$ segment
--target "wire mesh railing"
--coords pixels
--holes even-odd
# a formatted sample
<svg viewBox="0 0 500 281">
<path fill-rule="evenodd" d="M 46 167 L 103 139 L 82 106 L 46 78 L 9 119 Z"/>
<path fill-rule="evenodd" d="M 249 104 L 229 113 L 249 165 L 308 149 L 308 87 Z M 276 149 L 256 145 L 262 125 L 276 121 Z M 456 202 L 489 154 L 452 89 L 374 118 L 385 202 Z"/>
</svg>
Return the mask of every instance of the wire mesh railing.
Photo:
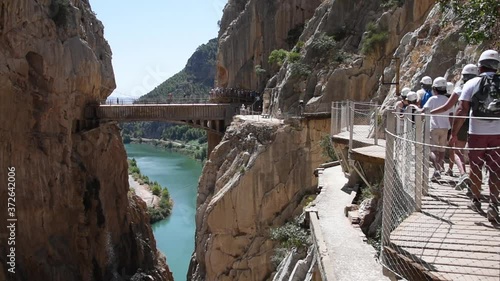
<svg viewBox="0 0 500 281">
<path fill-rule="evenodd" d="M 208 98 L 197 97 L 189 98 L 175 98 L 163 97 L 143 99 L 139 98 L 118 98 L 110 97 L 105 100 L 101 100 L 99 103 L 102 105 L 134 105 L 157 104 L 210 104 L 214 103 Z"/>
<path fill-rule="evenodd" d="M 500 233 L 498 211 L 500 180 L 500 135 L 471 135 L 458 141 L 451 147 L 441 142 L 448 140 L 447 129 L 431 128 L 432 118 L 439 117 L 450 117 L 425 114 L 399 113 L 390 113 L 386 121 L 386 149 L 383 200 L 382 235 L 382 261 L 385 267 L 409 280 L 499 280 L 500 272 Z M 489 122 L 495 122 L 500 127 L 500 119 L 490 118 Z M 462 157 L 454 157 L 457 153 Z"/>
<path fill-rule="evenodd" d="M 345 132 L 349 132 L 349 148 L 352 149 L 357 147 L 355 140 L 359 140 L 365 143 L 371 143 L 377 146 L 379 138 L 378 134 L 376 133 L 381 122 L 378 104 L 366 102 L 341 101 L 339 102 L 333 102 L 331 108 L 331 136 Z"/>
</svg>

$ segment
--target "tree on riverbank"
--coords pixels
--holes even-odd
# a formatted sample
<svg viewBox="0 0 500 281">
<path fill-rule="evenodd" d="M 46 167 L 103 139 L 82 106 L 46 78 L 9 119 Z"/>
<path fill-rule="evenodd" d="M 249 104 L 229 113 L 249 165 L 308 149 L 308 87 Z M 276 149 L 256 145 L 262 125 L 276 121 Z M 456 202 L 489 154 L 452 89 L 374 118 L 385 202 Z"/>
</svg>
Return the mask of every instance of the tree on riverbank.
<svg viewBox="0 0 500 281">
<path fill-rule="evenodd" d="M 162 220 L 168 217 L 171 213 L 173 206 L 173 202 L 171 198 L 168 190 L 166 187 L 162 187 L 159 183 L 155 181 L 151 182 L 147 176 L 142 175 L 135 159 L 128 159 L 128 171 L 135 181 L 142 185 L 147 185 L 154 196 L 155 195 L 161 198 L 158 206 L 148 207 L 147 211 L 150 217 L 150 223 L 154 223 L 158 221 Z"/>
</svg>

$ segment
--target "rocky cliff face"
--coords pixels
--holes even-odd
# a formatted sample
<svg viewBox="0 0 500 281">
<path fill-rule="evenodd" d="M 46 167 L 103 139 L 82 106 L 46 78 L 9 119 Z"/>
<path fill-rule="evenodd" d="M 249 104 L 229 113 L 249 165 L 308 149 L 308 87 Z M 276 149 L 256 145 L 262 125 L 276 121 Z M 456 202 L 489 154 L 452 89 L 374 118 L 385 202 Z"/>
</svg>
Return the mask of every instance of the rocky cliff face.
<svg viewBox="0 0 500 281">
<path fill-rule="evenodd" d="M 224 87 L 242 88 L 256 90 L 263 88 L 266 78 L 265 76 L 258 77 L 254 70 L 256 65 L 260 65 L 265 69 L 269 70 L 268 57 L 272 50 L 284 48 L 289 50 L 292 37 L 299 35 L 306 20 L 312 16 L 316 8 L 322 1 L 317 0 L 229 0 L 224 10 L 219 33 L 219 44 L 217 60 L 217 73 L 216 82 L 217 86 Z"/>
<path fill-rule="evenodd" d="M 415 29 L 424 21 L 426 15 L 435 2 L 431 0 L 415 1 L 405 1 L 404 5 L 398 8 L 387 10 L 381 7 L 383 1 L 341 0 L 330 0 L 322 3 L 308 23 L 299 40 L 305 42 L 304 47 L 298 50 L 302 58 L 296 63 L 286 62 L 276 75 L 275 80 L 267 85 L 271 105 L 269 109 L 275 115 L 278 109 L 282 112 L 294 112 L 298 106 L 298 101 L 302 99 L 307 103 L 305 111 L 314 112 L 321 111 L 333 101 L 339 101 L 348 99 L 360 101 L 368 101 L 373 97 L 381 85 L 381 77 L 385 67 L 391 62 L 385 58 L 391 58 L 394 50 L 398 47 L 400 40 L 406 33 Z M 365 42 L 375 35 L 387 34 L 384 38 L 366 47 L 365 54 L 361 54 Z M 294 75 L 294 68 L 300 65 L 307 70 L 305 75 Z M 375 30 L 370 33 L 367 26 L 373 26 Z M 391 81 L 389 76 L 385 82 Z"/>
<path fill-rule="evenodd" d="M 264 109 L 277 116 L 288 113 L 297 114 L 300 99 L 306 102 L 306 112 L 328 112 L 331 102 L 349 99 L 359 101 L 391 102 L 396 87 L 384 85 L 384 82 L 396 82 L 396 65 L 400 65 L 400 88 L 408 86 L 417 91 L 420 78 L 425 75 L 444 76 L 450 80 L 457 80 L 461 67 L 467 63 L 474 63 L 480 52 L 495 43 L 487 42 L 479 46 L 466 44 L 460 34 L 462 24 L 451 11 L 442 12 L 435 0 L 375 1 L 351 0 L 333 0 L 302 2 L 286 1 L 233 0 L 229 2 L 224 11 L 219 38 L 216 85 L 224 87 L 264 88 Z M 310 187 L 308 177 L 315 167 L 307 154 L 314 152 L 313 138 L 304 138 L 308 130 L 299 132 L 286 126 L 269 125 L 275 133 L 265 133 L 267 129 L 249 129 L 259 125 L 241 121 L 235 123 L 219 147 L 213 152 L 201 178 L 198 199 L 196 251 L 191 270 L 192 280 L 263 280 L 269 279 L 271 270 L 265 250 L 273 244 L 266 239 L 266 230 L 272 225 L 278 225 L 297 212 L 297 191 L 291 191 L 288 184 L 278 186 L 277 182 L 295 181 L 298 171 L 302 187 Z M 267 62 L 270 51 L 281 48 L 294 52 L 294 60 L 286 59 L 279 70 L 273 70 Z M 306 24 L 295 46 L 287 46 L 286 39 L 292 29 L 302 23 Z M 272 198 L 286 185 L 286 200 L 277 195 L 275 203 L 269 205 L 267 197 Z M 257 64 L 266 70 L 266 77 L 257 77 L 254 68 Z M 318 134 L 328 133 L 328 124 L 318 130 Z M 288 11 L 290 16 L 276 11 Z M 301 17 L 294 11 L 304 11 Z M 283 155 L 295 155 L 291 159 Z"/>
<path fill-rule="evenodd" d="M 15 167 L 15 214 L 17 219 L 15 245 L 7 244 L 8 235 L 4 226 L 0 234 L 0 280 L 129 280 L 172 280 L 172 276 L 165 264 L 165 258 L 158 254 L 143 201 L 128 194 L 126 155 L 116 125 L 106 125 L 90 127 L 81 126 L 85 105 L 89 102 L 107 97 L 115 86 L 109 46 L 103 37 L 103 26 L 95 17 L 87 0 L 66 0 L 48 1 L 19 0 L 1 2 L 0 13 L 0 180 L 7 187 L 7 167 Z M 0 188 L 0 199 L 5 209 L 0 212 L 0 221 L 7 222 L 7 196 L 11 197 L 6 188 Z M 15 275 L 9 271 L 5 253 L 12 252 L 13 245 L 15 254 Z"/>
<path fill-rule="evenodd" d="M 237 118 L 230 127 L 221 143 L 215 148 L 203 170 L 198 193 L 198 207 L 196 217 L 197 228 L 196 233 L 196 247 L 190 270 L 190 280 L 267 280 L 274 270 L 270 261 L 274 244 L 269 238 L 269 228 L 283 225 L 288 220 L 302 212 L 301 200 L 307 194 L 315 192 L 316 180 L 312 171 L 323 161 L 319 141 L 329 124 L 326 120 L 289 124 L 285 125 L 275 121 L 254 122 Z"/>
</svg>

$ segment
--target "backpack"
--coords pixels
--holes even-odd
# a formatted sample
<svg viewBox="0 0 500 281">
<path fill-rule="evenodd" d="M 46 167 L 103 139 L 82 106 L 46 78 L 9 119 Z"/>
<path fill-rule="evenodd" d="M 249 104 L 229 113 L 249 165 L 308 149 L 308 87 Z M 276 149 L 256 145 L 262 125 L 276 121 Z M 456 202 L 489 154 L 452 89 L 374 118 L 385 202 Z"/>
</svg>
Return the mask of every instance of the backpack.
<svg viewBox="0 0 500 281">
<path fill-rule="evenodd" d="M 480 82 L 478 90 L 472 95 L 471 102 L 472 115 L 479 117 L 500 117 L 500 75 L 496 74 L 492 76 L 483 76 Z"/>
</svg>

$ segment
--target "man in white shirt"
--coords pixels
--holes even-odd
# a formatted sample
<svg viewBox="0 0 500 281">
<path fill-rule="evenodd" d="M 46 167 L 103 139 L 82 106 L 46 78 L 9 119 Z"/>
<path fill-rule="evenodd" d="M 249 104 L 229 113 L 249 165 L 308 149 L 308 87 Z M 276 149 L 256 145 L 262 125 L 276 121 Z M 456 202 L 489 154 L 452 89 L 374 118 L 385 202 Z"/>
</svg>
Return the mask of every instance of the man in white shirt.
<svg viewBox="0 0 500 281">
<path fill-rule="evenodd" d="M 431 115 L 430 122 L 430 136 L 431 144 L 436 146 L 431 147 L 431 159 L 434 165 L 435 171 L 431 180 L 438 180 L 441 178 L 440 171 L 444 171 L 444 159 L 448 133 L 450 126 L 448 114 L 452 112 L 450 108 L 441 115 Z M 430 111 L 444 105 L 448 99 L 445 95 L 447 94 L 447 82 L 445 78 L 441 77 L 438 77 L 433 80 L 432 89 L 433 96 L 428 99 L 423 108 Z"/>
<path fill-rule="evenodd" d="M 500 146 L 500 118 L 486 118 L 476 117 L 481 114 L 476 110 L 477 102 L 473 103 L 481 91 L 480 84 L 488 77 L 493 78 L 493 81 L 498 81 L 499 77 L 495 74 L 499 67 L 500 59 L 498 52 L 493 50 L 489 50 L 482 53 L 479 60 L 479 68 L 480 76 L 472 79 L 465 83 L 459 101 L 459 107 L 455 115 L 460 116 L 465 116 L 469 113 L 471 118 L 469 124 L 469 137 L 468 142 L 471 150 L 469 154 L 470 170 L 469 176 L 471 181 L 470 187 L 472 194 L 472 200 L 468 207 L 477 212 L 481 211 L 480 192 L 480 186 L 482 182 L 482 168 L 485 163 L 489 173 L 489 183 L 490 196 L 487 216 L 489 221 L 499 223 L 498 211 L 500 180 Z M 457 139 L 458 130 L 464 121 L 464 118 L 455 118 L 450 143 L 453 143 Z M 483 150 L 477 150 L 477 148 L 486 148 Z"/>
</svg>

